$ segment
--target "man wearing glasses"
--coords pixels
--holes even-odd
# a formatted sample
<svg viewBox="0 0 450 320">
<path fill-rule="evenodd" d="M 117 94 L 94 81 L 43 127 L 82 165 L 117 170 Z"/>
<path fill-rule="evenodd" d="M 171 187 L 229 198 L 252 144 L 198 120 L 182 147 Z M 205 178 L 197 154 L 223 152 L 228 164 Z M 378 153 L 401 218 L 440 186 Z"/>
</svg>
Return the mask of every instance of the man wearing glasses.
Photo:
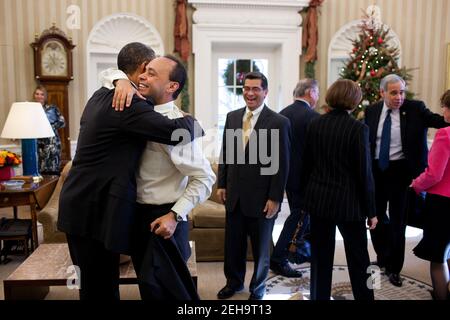
<svg viewBox="0 0 450 320">
<path fill-rule="evenodd" d="M 225 287 L 220 290 L 217 295 L 219 299 L 226 299 L 231 297 L 238 291 L 243 290 L 246 267 L 247 237 L 250 237 L 254 261 L 254 270 L 249 289 L 250 293 L 250 300 L 261 300 L 265 292 L 265 281 L 269 271 L 270 249 L 271 239 L 274 223 L 282 201 L 289 171 L 290 129 L 289 119 L 269 109 L 264 103 L 268 90 L 267 78 L 260 72 L 251 72 L 246 75 L 244 80 L 243 95 L 246 103 L 246 107 L 228 113 L 225 126 L 218 176 L 218 187 L 217 194 L 226 206 L 225 247 L 224 271 L 227 281 Z"/>
</svg>

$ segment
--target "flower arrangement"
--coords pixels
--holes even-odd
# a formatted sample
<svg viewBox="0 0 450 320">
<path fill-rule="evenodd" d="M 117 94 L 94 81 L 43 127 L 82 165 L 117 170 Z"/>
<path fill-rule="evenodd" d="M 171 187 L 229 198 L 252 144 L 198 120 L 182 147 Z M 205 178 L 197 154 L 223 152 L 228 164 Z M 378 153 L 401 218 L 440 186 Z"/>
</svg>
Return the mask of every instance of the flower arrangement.
<svg viewBox="0 0 450 320">
<path fill-rule="evenodd" d="M 16 154 L 12 152 L 5 150 L 1 150 L 0 153 L 0 168 L 6 167 L 9 166 L 16 166 L 20 164 L 22 162 L 19 156 Z"/>
</svg>

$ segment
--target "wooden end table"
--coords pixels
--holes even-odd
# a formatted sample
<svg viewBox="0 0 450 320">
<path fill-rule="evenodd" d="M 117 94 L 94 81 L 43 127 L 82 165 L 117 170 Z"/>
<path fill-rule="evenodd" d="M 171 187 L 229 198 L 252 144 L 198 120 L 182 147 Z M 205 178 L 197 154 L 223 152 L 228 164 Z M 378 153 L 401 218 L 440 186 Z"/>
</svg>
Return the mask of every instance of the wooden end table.
<svg viewBox="0 0 450 320">
<path fill-rule="evenodd" d="M 14 213 L 14 218 L 17 218 L 17 206 L 30 206 L 30 211 L 32 223 L 32 250 L 38 247 L 37 220 L 37 209 L 42 209 L 48 201 L 54 190 L 60 176 L 49 176 L 43 176 L 44 179 L 38 183 L 28 182 L 24 184 L 22 188 L 15 190 L 6 189 L 2 185 L 0 191 L 0 207 L 13 207 Z"/>
</svg>

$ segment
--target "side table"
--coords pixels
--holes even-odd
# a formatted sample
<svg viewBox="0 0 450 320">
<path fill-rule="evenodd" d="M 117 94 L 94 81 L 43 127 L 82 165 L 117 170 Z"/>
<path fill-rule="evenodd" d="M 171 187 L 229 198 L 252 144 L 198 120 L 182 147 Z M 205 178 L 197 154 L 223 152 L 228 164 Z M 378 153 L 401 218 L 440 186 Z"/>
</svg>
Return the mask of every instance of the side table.
<svg viewBox="0 0 450 320">
<path fill-rule="evenodd" d="M 0 207 L 14 207 L 14 215 L 17 219 L 17 206 L 29 206 L 32 223 L 32 249 L 37 247 L 39 245 L 37 231 L 37 209 L 42 209 L 48 201 L 54 189 L 59 178 L 59 176 L 43 176 L 44 179 L 38 183 L 28 182 L 24 184 L 22 188 L 15 190 L 10 190 L 6 189 L 2 186 L 0 190 Z"/>
</svg>

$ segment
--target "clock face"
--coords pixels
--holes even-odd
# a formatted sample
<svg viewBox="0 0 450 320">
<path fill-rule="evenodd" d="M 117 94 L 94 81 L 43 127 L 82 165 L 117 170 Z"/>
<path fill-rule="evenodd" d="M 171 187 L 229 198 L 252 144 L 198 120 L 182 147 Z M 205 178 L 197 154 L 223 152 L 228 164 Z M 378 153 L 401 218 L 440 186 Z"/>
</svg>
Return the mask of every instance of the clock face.
<svg viewBox="0 0 450 320">
<path fill-rule="evenodd" d="M 42 75 L 51 76 L 67 76 L 68 71 L 68 67 L 67 56 L 65 48 L 59 41 L 51 40 L 46 43 L 42 49 L 41 54 L 41 65 Z"/>
</svg>

